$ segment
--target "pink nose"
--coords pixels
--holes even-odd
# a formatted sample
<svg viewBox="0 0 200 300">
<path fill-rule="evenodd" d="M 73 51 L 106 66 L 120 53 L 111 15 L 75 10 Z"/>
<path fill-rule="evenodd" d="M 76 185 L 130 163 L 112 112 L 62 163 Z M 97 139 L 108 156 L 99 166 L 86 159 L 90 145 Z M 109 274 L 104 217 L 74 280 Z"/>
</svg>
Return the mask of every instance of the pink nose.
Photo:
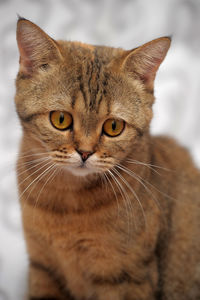
<svg viewBox="0 0 200 300">
<path fill-rule="evenodd" d="M 90 156 L 94 153 L 89 151 L 77 150 L 76 148 L 76 150 L 80 155 L 82 159 L 83 162 L 85 162 L 88 158 Z"/>
</svg>

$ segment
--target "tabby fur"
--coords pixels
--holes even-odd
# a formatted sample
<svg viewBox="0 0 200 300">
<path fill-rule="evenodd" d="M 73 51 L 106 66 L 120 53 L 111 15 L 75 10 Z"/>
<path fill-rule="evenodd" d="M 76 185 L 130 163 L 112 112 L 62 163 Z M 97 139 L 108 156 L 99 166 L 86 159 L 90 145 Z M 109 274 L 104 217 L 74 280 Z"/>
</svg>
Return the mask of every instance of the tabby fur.
<svg viewBox="0 0 200 300">
<path fill-rule="evenodd" d="M 35 300 L 177 300 L 200 300 L 200 174 L 187 151 L 170 138 L 150 136 L 149 129 L 154 99 L 154 80 L 156 73 L 170 46 L 170 38 L 166 37 L 160 38 L 130 51 L 102 46 L 93 46 L 77 42 L 55 41 L 36 25 L 26 19 L 20 18 L 17 25 L 17 39 L 20 55 L 20 67 L 16 82 L 16 108 L 23 129 L 23 133 L 17 165 L 17 172 L 24 231 L 30 265 L 28 300 Z M 52 126 L 49 117 L 50 111 L 66 111 L 73 116 L 73 128 L 61 131 Z M 115 137 L 110 137 L 102 132 L 103 123 L 110 117 L 125 120 L 125 127 L 122 133 Z M 86 161 L 82 161 L 80 153 L 91 153 Z"/>
</svg>

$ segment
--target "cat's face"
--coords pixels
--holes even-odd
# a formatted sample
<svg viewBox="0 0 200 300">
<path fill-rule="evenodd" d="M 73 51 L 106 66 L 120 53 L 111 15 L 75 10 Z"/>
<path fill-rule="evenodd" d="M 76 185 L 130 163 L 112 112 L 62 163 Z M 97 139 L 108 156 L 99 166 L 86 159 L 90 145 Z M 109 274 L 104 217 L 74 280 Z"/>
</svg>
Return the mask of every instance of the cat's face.
<svg viewBox="0 0 200 300">
<path fill-rule="evenodd" d="M 131 74 L 132 52 L 126 52 L 122 50 L 103 47 L 95 47 L 78 43 L 60 42 L 56 43 L 47 36 L 35 25 L 25 20 L 19 20 L 18 25 L 18 41 L 21 57 L 21 66 L 17 81 L 16 107 L 24 129 L 24 133 L 33 152 L 45 153 L 51 160 L 76 176 L 83 176 L 94 173 L 100 173 L 113 168 L 127 157 L 141 139 L 143 134 L 148 128 L 152 113 L 151 107 L 153 100 L 152 86 L 155 74 L 148 70 L 149 78 L 145 73 L 141 79 L 141 65 L 134 66 L 135 70 Z M 44 45 L 45 52 L 40 46 L 37 50 L 39 42 Z M 32 38 L 27 33 L 34 30 Z M 154 66 L 154 73 L 159 68 Z M 157 55 L 163 51 L 157 51 Z M 136 56 L 134 63 L 138 60 Z M 37 36 L 37 44 L 35 41 Z"/>
</svg>

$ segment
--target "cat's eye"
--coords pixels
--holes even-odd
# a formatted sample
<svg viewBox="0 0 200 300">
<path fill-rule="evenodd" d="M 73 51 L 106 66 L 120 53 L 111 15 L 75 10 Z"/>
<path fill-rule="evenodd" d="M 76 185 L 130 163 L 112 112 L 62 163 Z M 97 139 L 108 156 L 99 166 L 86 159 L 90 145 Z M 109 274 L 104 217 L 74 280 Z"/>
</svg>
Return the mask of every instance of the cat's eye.
<svg viewBox="0 0 200 300">
<path fill-rule="evenodd" d="M 107 135 L 111 137 L 115 137 L 121 134 L 124 129 L 125 125 L 125 122 L 123 120 L 113 119 L 109 119 L 107 120 L 106 120 L 103 126 L 103 132 Z"/>
<path fill-rule="evenodd" d="M 56 129 L 63 130 L 69 129 L 72 124 L 73 120 L 71 114 L 67 113 L 68 112 L 56 111 L 52 111 L 50 114 L 50 119 L 51 123 Z"/>
</svg>

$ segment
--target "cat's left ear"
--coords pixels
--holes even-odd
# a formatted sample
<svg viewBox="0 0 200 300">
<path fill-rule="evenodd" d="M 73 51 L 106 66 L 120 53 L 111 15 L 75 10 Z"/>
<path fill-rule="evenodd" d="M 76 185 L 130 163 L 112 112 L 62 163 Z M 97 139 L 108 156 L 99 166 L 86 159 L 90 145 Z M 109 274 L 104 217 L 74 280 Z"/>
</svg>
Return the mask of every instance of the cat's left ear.
<svg viewBox="0 0 200 300">
<path fill-rule="evenodd" d="M 122 63 L 122 68 L 131 75 L 140 79 L 146 86 L 147 90 L 152 91 L 153 89 L 155 76 L 158 69 L 160 65 L 164 59 L 167 53 L 171 43 L 171 37 L 163 37 L 154 40 L 139 47 L 130 51 L 128 51 Z"/>
<path fill-rule="evenodd" d="M 62 57 L 58 46 L 56 42 L 50 37 L 39 27 L 35 24 L 30 21 L 23 18 L 19 18 L 17 25 L 17 41 L 20 54 L 20 70 L 24 75 L 31 76 L 38 68 L 43 66 L 47 66 L 50 61 L 57 60 Z"/>
</svg>

